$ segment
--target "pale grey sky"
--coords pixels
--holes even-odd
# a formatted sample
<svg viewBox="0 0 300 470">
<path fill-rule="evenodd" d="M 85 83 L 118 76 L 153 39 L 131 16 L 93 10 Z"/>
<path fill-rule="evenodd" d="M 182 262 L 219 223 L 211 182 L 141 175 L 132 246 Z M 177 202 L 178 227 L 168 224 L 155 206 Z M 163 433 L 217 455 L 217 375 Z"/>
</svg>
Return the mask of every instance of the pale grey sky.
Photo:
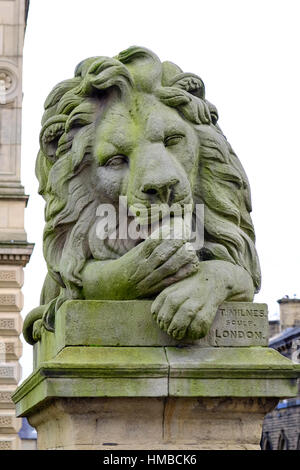
<svg viewBox="0 0 300 470">
<path fill-rule="evenodd" d="M 30 262 L 25 269 L 24 302 L 23 317 L 39 303 L 39 296 L 46 270 L 42 254 L 43 200 L 37 193 L 37 183 L 34 173 L 43 103 L 51 88 L 61 80 L 72 77 L 76 64 L 86 57 L 101 55 L 111 56 L 132 45 L 149 47 L 163 60 L 173 61 L 185 71 L 199 74 L 205 82 L 207 99 L 216 105 L 219 111 L 221 127 L 240 159 L 248 175 L 252 189 L 253 217 L 257 239 L 257 247 L 261 263 L 263 282 L 261 291 L 256 297 L 256 301 L 268 303 L 272 318 L 278 311 L 277 299 L 287 294 L 300 296 L 299 266 L 300 262 L 300 220 L 299 213 L 300 161 L 299 138 L 300 78 L 299 55 L 300 33 L 299 24 L 300 0 L 191 0 L 184 2 L 176 0 L 112 0 L 108 3 L 97 0 L 31 0 L 25 41 L 23 79 L 22 183 L 30 196 L 25 221 L 29 241 L 37 243 Z M 32 348 L 26 344 L 22 359 L 23 379 L 32 371 Z"/>
</svg>

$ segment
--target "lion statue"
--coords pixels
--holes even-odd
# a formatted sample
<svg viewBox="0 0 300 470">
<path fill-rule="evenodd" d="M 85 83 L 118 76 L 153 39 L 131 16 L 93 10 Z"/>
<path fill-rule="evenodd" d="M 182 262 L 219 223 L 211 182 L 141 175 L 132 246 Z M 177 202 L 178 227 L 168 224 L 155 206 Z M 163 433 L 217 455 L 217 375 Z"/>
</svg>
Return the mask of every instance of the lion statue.
<svg viewBox="0 0 300 470">
<path fill-rule="evenodd" d="M 162 330 L 179 340 L 186 337 L 197 339 L 207 334 L 220 304 L 226 301 L 251 301 L 260 287 L 260 271 L 252 222 L 250 188 L 244 169 L 219 127 L 217 110 L 205 97 L 204 83 L 197 75 L 184 72 L 172 62 L 161 62 L 153 52 L 141 47 L 131 47 L 115 57 L 90 57 L 76 67 L 74 78 L 59 83 L 51 92 L 46 100 L 40 136 L 40 150 L 37 157 L 36 174 L 39 181 L 39 192 L 45 200 L 44 256 L 47 263 L 48 273 L 42 290 L 40 306 L 31 311 L 24 322 L 24 338 L 31 344 L 39 340 L 42 327 L 52 331 L 62 303 L 70 299 L 104 299 L 109 300 L 152 299 L 152 315 Z M 126 197 L 128 206 L 144 205 L 148 211 L 152 204 L 170 206 L 174 203 L 182 207 L 187 204 L 204 206 L 204 241 L 199 249 L 193 249 L 187 239 L 156 237 L 102 239 L 97 236 L 98 207 L 102 204 L 111 204 L 119 214 L 119 196 Z M 196 215 L 192 209 L 192 221 Z"/>
</svg>

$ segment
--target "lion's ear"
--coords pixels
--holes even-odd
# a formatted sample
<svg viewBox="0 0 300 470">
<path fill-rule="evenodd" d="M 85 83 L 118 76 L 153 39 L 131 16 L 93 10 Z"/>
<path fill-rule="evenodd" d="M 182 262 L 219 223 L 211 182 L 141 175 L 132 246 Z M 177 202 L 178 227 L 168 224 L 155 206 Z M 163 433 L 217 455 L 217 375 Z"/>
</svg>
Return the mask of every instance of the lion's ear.
<svg viewBox="0 0 300 470">
<path fill-rule="evenodd" d="M 40 135 L 40 144 L 42 152 L 52 161 L 56 161 L 56 155 L 58 147 L 58 143 L 60 138 L 65 132 L 65 127 L 67 116 L 63 115 L 57 115 L 47 120 L 43 126 Z"/>
<path fill-rule="evenodd" d="M 184 72 L 175 64 L 169 61 L 165 61 L 163 62 L 162 63 L 162 85 L 165 86 L 170 86 L 171 83 L 173 83 L 175 77 Z"/>
</svg>

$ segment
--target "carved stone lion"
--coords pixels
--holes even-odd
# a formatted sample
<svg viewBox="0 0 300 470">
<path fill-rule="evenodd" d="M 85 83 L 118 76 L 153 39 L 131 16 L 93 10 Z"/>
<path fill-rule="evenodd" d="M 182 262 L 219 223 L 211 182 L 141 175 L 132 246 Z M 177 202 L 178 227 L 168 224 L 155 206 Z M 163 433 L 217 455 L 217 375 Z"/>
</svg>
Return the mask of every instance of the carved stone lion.
<svg viewBox="0 0 300 470">
<path fill-rule="evenodd" d="M 171 62 L 161 62 L 155 54 L 145 48 L 131 47 L 113 58 L 93 57 L 82 61 L 76 68 L 74 78 L 59 83 L 51 92 L 46 100 L 40 136 L 40 148 L 36 164 L 36 173 L 40 184 L 39 192 L 45 200 L 44 254 L 47 264 L 48 272 L 41 295 L 41 305 L 27 315 L 24 326 L 24 336 L 30 344 L 38 340 L 41 326 L 50 330 L 54 328 L 54 317 L 63 302 L 69 299 L 153 299 L 152 312 L 160 328 L 177 339 L 188 337 L 195 339 L 206 335 L 219 305 L 226 300 L 252 301 L 254 294 L 260 288 L 260 268 L 255 246 L 255 235 L 250 215 L 251 207 L 249 183 L 240 162 L 217 124 L 218 116 L 216 108 L 205 99 L 204 83 L 197 75 L 185 73 Z M 97 209 L 101 203 L 113 204 L 118 212 L 119 196 L 127 196 L 128 205 L 134 206 L 142 203 L 148 208 L 153 204 L 204 204 L 204 244 L 199 250 L 187 249 L 187 240 L 154 238 L 149 237 L 143 240 L 117 239 L 107 242 L 96 236 Z"/>
</svg>

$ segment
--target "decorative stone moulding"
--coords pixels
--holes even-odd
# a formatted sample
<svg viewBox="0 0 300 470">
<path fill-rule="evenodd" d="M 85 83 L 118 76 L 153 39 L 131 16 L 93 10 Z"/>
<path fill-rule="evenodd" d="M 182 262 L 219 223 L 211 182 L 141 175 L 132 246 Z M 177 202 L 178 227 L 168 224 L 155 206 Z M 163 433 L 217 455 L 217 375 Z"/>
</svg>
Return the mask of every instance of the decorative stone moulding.
<svg viewBox="0 0 300 470">
<path fill-rule="evenodd" d="M 14 410 L 1 410 L 0 408 L 0 432 L 3 433 L 16 433 L 20 430 L 21 424 L 21 420 L 15 417 L 15 415 Z M 1 433 L 0 436 L 1 438 Z"/>
<path fill-rule="evenodd" d="M 0 242 L 0 265 L 15 265 L 25 267 L 29 261 L 34 247 L 34 244 L 26 242 L 15 242 L 11 243 L 5 242 Z"/>
<path fill-rule="evenodd" d="M 0 71 L 0 75 L 1 89 L 5 91 L 6 92 L 8 92 L 12 85 L 12 78 L 10 73 L 9 75 L 9 72 L 2 70 Z"/>
<path fill-rule="evenodd" d="M 0 312 L 7 312 L 7 311 L 11 312 L 13 311 L 18 312 L 22 310 L 23 306 L 23 295 L 20 289 L 14 288 L 7 288 L 5 289 L 0 289 Z"/>
<path fill-rule="evenodd" d="M 20 450 L 21 446 L 20 438 L 17 436 L 0 434 L 0 450 Z"/>
<path fill-rule="evenodd" d="M 0 315 L 0 337 L 3 336 L 18 336 L 21 334 L 22 328 L 23 323 L 21 315 L 17 312 L 1 312 Z"/>
<path fill-rule="evenodd" d="M 24 277 L 23 270 L 21 266 L 15 266 L 9 265 L 5 266 L 0 264 L 0 288 L 3 287 L 22 287 L 24 279 Z"/>
<path fill-rule="evenodd" d="M 4 385 L 0 385 L 0 409 L 7 409 L 14 408 L 15 407 L 11 397 L 13 392 L 15 391 L 15 386 L 6 384 Z"/>
<path fill-rule="evenodd" d="M 0 252 L 0 263 L 2 263 L 16 265 L 26 266 L 30 259 L 30 254 L 8 253 L 10 254 Z"/>
<path fill-rule="evenodd" d="M 15 384 L 15 385 L 19 382 L 21 375 L 21 367 L 19 363 L 15 362 L 7 363 L 8 362 L 4 362 L 0 363 L 0 385 Z"/>
<path fill-rule="evenodd" d="M 0 337 L 0 358 L 1 362 L 5 362 L 18 360 L 21 357 L 22 353 L 22 344 L 19 338 L 17 337 L 14 338 L 10 336 L 6 337 Z M 0 323 L 1 321 L 1 316 L 0 318 Z"/>
<path fill-rule="evenodd" d="M 0 61 L 0 104 L 4 105 L 13 101 L 16 97 L 18 93 L 18 69 L 15 65 L 10 62 L 6 61 Z"/>
</svg>

